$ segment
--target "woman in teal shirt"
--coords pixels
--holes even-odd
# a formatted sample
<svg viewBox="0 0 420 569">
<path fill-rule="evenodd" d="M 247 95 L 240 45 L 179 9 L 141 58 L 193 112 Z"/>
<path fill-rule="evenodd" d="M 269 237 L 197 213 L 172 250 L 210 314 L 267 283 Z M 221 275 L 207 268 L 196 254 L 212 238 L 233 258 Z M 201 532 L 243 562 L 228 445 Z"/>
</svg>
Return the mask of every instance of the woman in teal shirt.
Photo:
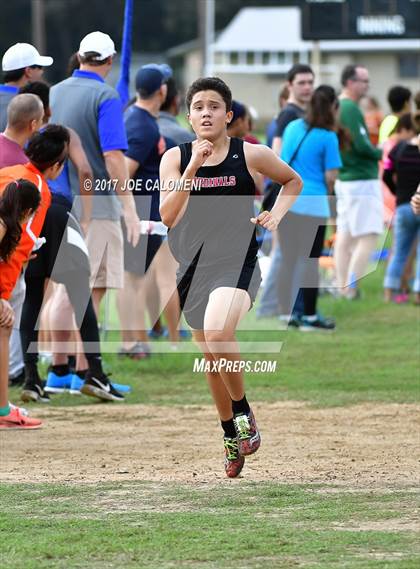
<svg viewBox="0 0 420 569">
<path fill-rule="evenodd" d="M 302 177 L 304 184 L 302 192 L 278 227 L 282 258 L 279 281 L 279 297 L 282 314 L 290 315 L 299 289 L 293 290 L 293 284 L 297 276 L 303 292 L 304 313 L 297 323 L 302 330 L 334 330 L 335 324 L 332 320 L 322 318 L 316 311 L 319 277 L 319 258 L 322 252 L 327 219 L 330 215 L 329 195 L 333 193 L 334 183 L 341 165 L 337 127 L 338 100 L 334 89 L 323 84 L 314 91 L 306 118 L 298 119 L 290 123 L 284 132 L 281 158 L 292 166 Z"/>
</svg>

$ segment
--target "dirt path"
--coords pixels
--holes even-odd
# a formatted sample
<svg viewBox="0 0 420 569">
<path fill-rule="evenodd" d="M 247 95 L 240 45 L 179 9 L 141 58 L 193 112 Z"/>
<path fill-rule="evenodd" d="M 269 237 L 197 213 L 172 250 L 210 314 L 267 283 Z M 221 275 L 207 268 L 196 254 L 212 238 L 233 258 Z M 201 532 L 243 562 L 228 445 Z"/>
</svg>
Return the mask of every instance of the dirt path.
<svg viewBox="0 0 420 569">
<path fill-rule="evenodd" d="M 36 416 L 46 419 L 42 430 L 29 432 L 9 431 L 0 435 L 0 480 L 14 482 L 88 482 L 137 480 L 210 483 L 226 480 L 223 469 L 223 455 L 220 429 L 212 407 L 160 407 L 116 404 L 65 408 L 36 407 Z M 419 439 L 419 407 L 415 405 L 387 404 L 366 404 L 342 408 L 312 409 L 299 401 L 271 404 L 256 404 L 254 408 L 263 437 L 263 443 L 259 452 L 247 460 L 242 478 L 251 481 L 275 481 L 283 483 L 327 482 L 355 486 L 417 485 L 419 478 L 418 445 Z"/>
</svg>

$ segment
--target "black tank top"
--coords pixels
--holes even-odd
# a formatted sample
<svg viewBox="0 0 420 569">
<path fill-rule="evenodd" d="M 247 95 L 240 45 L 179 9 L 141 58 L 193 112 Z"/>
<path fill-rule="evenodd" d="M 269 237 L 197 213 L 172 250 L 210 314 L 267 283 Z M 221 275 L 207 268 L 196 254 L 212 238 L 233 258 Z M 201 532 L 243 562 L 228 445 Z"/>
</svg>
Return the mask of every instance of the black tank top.
<svg viewBox="0 0 420 569">
<path fill-rule="evenodd" d="M 169 231 L 169 247 L 182 268 L 190 266 L 193 261 L 201 266 L 224 265 L 233 269 L 242 267 L 246 262 L 255 262 L 258 249 L 255 226 L 249 219 L 255 215 L 254 211 L 255 183 L 247 168 L 243 147 L 243 140 L 231 137 L 229 150 L 225 159 L 217 165 L 201 167 L 196 174 L 185 213 L 177 225 Z M 180 144 L 181 158 L 181 174 L 183 174 L 191 158 L 192 152 L 192 143 Z"/>
</svg>

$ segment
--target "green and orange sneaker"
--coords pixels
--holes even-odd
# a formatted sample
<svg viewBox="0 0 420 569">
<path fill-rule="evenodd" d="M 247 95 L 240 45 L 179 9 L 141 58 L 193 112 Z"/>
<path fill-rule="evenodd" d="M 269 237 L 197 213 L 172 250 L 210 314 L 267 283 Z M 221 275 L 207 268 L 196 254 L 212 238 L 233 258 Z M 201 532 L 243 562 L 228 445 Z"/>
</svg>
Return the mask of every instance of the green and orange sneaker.
<svg viewBox="0 0 420 569">
<path fill-rule="evenodd" d="M 234 478 L 238 476 L 242 470 L 245 461 L 244 457 L 240 455 L 239 450 L 237 438 L 224 437 L 224 442 L 225 456 L 224 463 L 226 475 L 230 478 Z"/>
<path fill-rule="evenodd" d="M 249 413 L 243 413 L 235 415 L 233 419 L 236 432 L 237 432 L 239 453 L 243 456 L 247 456 L 256 452 L 260 446 L 261 442 L 261 437 L 252 410 L 250 409 Z"/>
</svg>

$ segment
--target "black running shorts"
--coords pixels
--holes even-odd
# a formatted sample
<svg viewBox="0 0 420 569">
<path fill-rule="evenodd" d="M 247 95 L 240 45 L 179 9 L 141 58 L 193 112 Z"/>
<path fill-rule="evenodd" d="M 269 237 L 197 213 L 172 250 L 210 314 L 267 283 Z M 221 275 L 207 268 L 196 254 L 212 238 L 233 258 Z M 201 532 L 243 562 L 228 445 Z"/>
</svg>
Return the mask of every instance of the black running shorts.
<svg viewBox="0 0 420 569">
<path fill-rule="evenodd" d="M 225 265 L 223 266 L 201 267 L 199 265 L 192 265 L 185 270 L 179 269 L 177 273 L 177 285 L 181 308 L 187 322 L 192 329 L 201 330 L 204 326 L 204 317 L 208 302 L 211 292 L 218 288 L 223 287 L 242 289 L 247 291 L 251 300 L 251 307 L 254 302 L 261 283 L 261 274 L 257 258 L 245 263 L 240 271 Z"/>
</svg>

